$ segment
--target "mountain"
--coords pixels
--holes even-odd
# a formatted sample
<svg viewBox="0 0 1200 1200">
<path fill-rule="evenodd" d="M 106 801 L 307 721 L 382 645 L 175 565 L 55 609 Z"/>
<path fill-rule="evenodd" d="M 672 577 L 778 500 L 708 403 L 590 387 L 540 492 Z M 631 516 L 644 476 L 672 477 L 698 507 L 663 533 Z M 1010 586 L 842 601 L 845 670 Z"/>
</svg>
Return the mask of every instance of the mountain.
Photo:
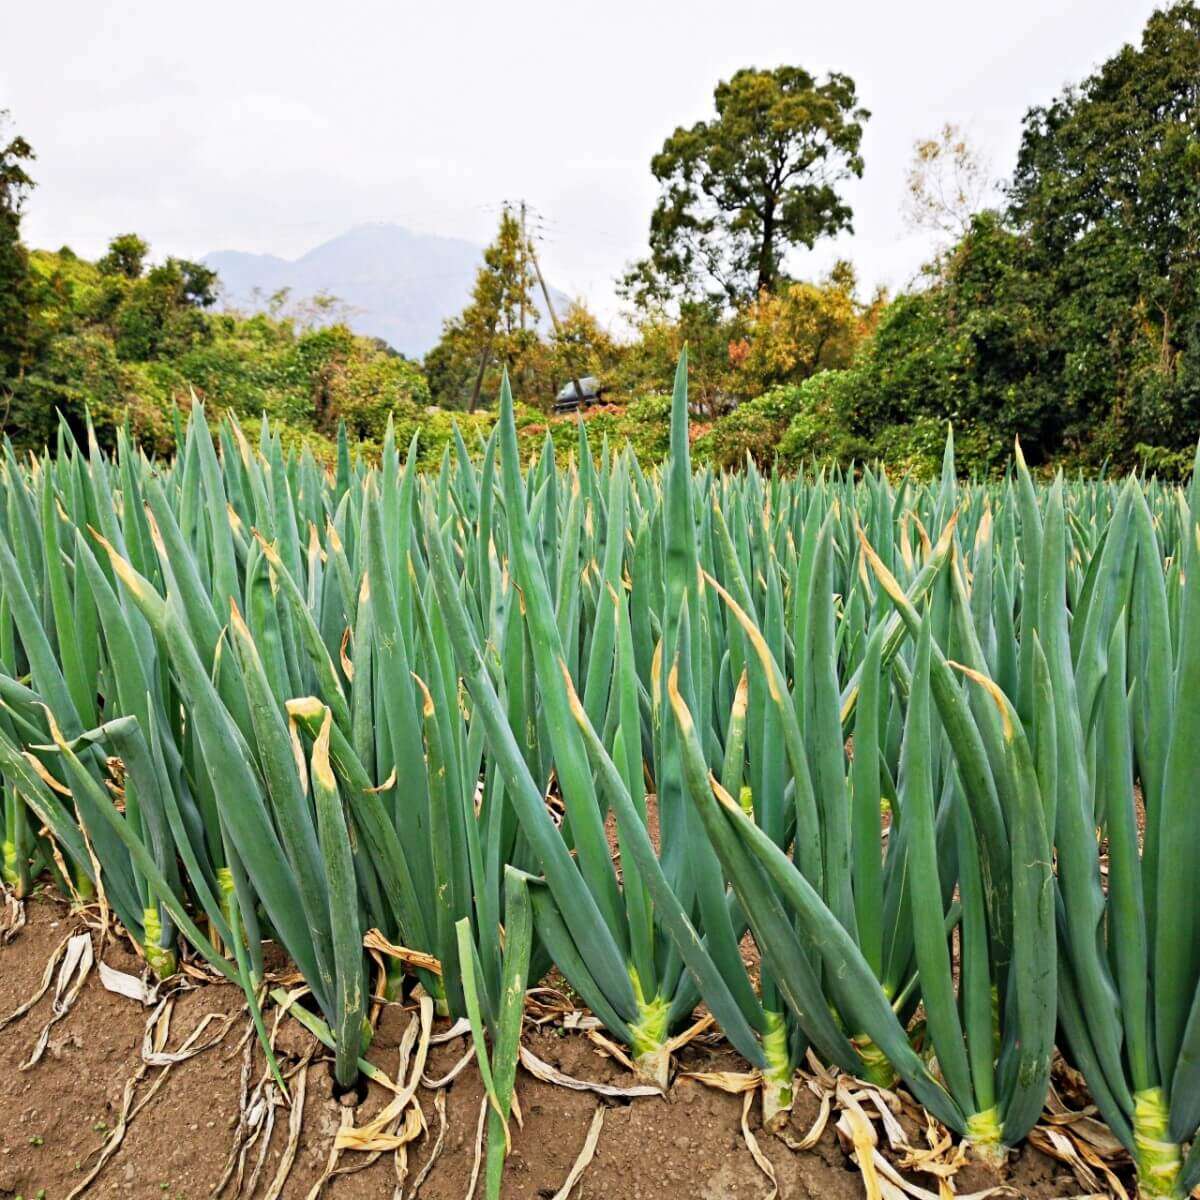
<svg viewBox="0 0 1200 1200">
<path fill-rule="evenodd" d="M 209 254 L 202 260 L 219 274 L 224 300 L 232 307 L 249 311 L 264 308 L 270 295 L 285 287 L 294 303 L 324 292 L 335 297 L 349 310 L 345 320 L 357 333 L 382 338 L 401 353 L 414 358 L 422 357 L 440 338 L 444 319 L 458 314 L 467 303 L 484 248 L 464 240 L 416 233 L 394 224 L 374 223 L 357 226 L 291 261 L 274 255 L 225 250 Z M 566 297 L 552 288 L 551 293 L 558 312 L 566 308 Z"/>
</svg>

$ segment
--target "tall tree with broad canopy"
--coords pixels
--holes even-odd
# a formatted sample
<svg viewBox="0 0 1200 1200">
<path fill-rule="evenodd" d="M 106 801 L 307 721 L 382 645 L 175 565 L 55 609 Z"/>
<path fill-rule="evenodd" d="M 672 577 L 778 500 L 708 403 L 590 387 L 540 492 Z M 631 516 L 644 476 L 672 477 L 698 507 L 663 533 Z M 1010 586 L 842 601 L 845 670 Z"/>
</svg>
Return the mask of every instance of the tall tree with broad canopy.
<svg viewBox="0 0 1200 1200">
<path fill-rule="evenodd" d="M 774 288 L 781 278 L 786 251 L 796 246 L 812 247 L 818 238 L 851 229 L 852 212 L 838 190 L 843 181 L 862 175 L 861 138 L 868 111 L 859 105 L 854 80 L 842 73 L 831 73 L 821 82 L 801 67 L 782 66 L 772 70 L 744 68 L 714 89 L 716 117 L 674 130 L 650 164 L 662 192 L 651 219 L 650 254 L 627 274 L 623 289 L 633 300 L 708 293 L 736 306 Z"/>
</svg>

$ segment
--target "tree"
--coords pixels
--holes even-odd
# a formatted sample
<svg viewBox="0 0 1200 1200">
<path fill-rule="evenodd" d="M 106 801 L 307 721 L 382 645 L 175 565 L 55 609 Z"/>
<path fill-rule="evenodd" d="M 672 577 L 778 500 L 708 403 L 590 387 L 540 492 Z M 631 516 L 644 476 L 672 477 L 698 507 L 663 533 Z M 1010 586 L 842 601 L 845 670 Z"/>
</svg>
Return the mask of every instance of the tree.
<svg viewBox="0 0 1200 1200">
<path fill-rule="evenodd" d="M 498 393 L 500 372 L 504 367 L 518 380 L 532 357 L 538 355 L 540 342 L 535 328 L 538 314 L 533 299 L 532 247 L 517 215 L 505 204 L 496 238 L 484 251 L 484 261 L 477 274 L 470 301 L 461 314 L 445 322 L 441 341 L 426 355 L 425 364 L 435 401 L 446 407 L 475 410 L 482 395 Z"/>
<path fill-rule="evenodd" d="M 957 125 L 946 123 L 935 137 L 918 140 L 914 145 L 914 153 L 906 181 L 905 216 L 911 227 L 960 238 L 968 231 L 973 215 L 986 207 L 995 187 L 987 162 Z"/>
<path fill-rule="evenodd" d="M 786 66 L 771 70 L 743 69 L 714 89 L 716 118 L 674 130 L 650 165 L 662 192 L 650 222 L 650 256 L 633 268 L 624 281 L 625 292 L 636 300 L 655 295 L 711 293 L 736 306 L 777 285 L 786 251 L 795 246 L 812 247 L 818 238 L 851 228 L 851 210 L 839 194 L 839 185 L 864 170 L 860 150 L 863 124 L 870 114 L 858 104 L 854 82 L 845 74 L 831 73 L 820 83 L 803 68 Z"/>
<path fill-rule="evenodd" d="M 1016 172 L 1005 191 L 1006 208 L 975 213 L 953 246 L 938 257 L 929 287 L 891 303 L 872 337 L 835 388 L 824 388 L 823 401 L 836 397 L 840 422 L 855 439 L 879 451 L 936 421 L 954 420 L 957 445 L 971 443 L 976 466 L 1000 463 L 1017 434 L 1031 463 L 1067 459 L 1086 466 L 1109 459 L 1122 466 L 1177 462 L 1200 435 L 1200 6 L 1186 2 L 1151 15 L 1139 45 L 1123 47 L 1086 79 L 1026 115 Z M 945 132 L 929 163 L 959 154 L 955 135 Z M 828 418 L 816 405 L 805 420 L 813 430 Z"/>
<path fill-rule="evenodd" d="M 210 308 L 216 303 L 219 287 L 219 280 L 216 271 L 203 264 L 189 260 L 172 258 L 167 263 L 178 269 L 181 281 L 181 295 L 185 303 L 195 308 Z"/>
<path fill-rule="evenodd" d="M 335 295 L 324 289 L 320 289 L 313 294 L 300 299 L 293 298 L 291 287 L 284 286 L 267 295 L 258 287 L 251 289 L 252 309 L 263 308 L 272 318 L 289 321 L 301 330 L 310 330 L 333 325 L 348 325 L 353 314 L 353 308 Z M 219 283 L 214 274 L 213 289 L 214 300 Z"/>
<path fill-rule="evenodd" d="M 150 268 L 144 275 L 130 279 L 121 274 L 109 276 L 108 281 L 116 290 L 104 298 L 112 308 L 112 323 L 118 356 L 123 359 L 145 361 L 181 353 L 210 334 L 206 318 L 199 310 L 211 306 L 216 300 L 217 276 L 211 269 L 188 260 L 169 258 L 163 263 Z"/>
<path fill-rule="evenodd" d="M 849 262 L 837 262 L 827 278 L 817 283 L 789 283 L 773 293 L 764 292 L 740 315 L 741 337 L 730 342 L 729 353 L 742 396 L 756 396 L 774 387 L 799 383 L 821 370 L 847 368 L 857 346 L 868 331 L 883 298 L 879 297 L 866 308 L 856 298 L 856 277 Z"/>
<path fill-rule="evenodd" d="M 1074 407 L 1088 416 L 1088 426 L 1112 413 L 1105 451 L 1126 452 L 1134 441 L 1181 444 L 1195 439 L 1200 413 L 1200 364 L 1194 355 L 1200 318 L 1200 6 L 1182 2 L 1150 16 L 1139 47 L 1127 45 L 1078 86 L 1067 88 L 1052 104 L 1028 112 L 1015 174 L 1009 192 L 1011 219 L 1024 233 L 1031 251 L 1030 270 L 1045 278 L 1050 294 L 1049 326 L 1062 344 L 1068 362 L 1063 381 Z"/>
<path fill-rule="evenodd" d="M 1056 453 L 1078 416 L 1063 391 L 1063 354 L 1046 328 L 1044 282 L 1028 268 L 1028 244 L 993 211 L 976 215 L 967 232 L 948 255 L 946 268 L 934 287 L 898 298 L 882 315 L 868 353 L 861 356 L 855 370 L 859 391 L 851 419 L 854 433 L 867 434 L 927 417 L 988 430 L 1006 448 L 1018 434 L 1032 463 Z"/>
<path fill-rule="evenodd" d="M 34 184 L 24 165 L 36 157 L 29 143 L 19 135 L 14 135 L 5 143 L 0 141 L 0 389 L 8 390 L 18 381 L 29 364 L 33 355 L 32 312 L 34 305 L 35 282 L 30 270 L 28 255 L 20 239 L 20 220 L 24 201 Z M 7 123 L 8 114 L 0 110 L 0 135 Z"/>
<path fill-rule="evenodd" d="M 97 262 L 97 266 L 102 275 L 117 276 L 132 280 L 140 278 L 143 272 L 146 257 L 149 251 L 149 244 L 138 235 L 131 233 L 116 236 L 110 241 L 107 253 Z"/>
<path fill-rule="evenodd" d="M 652 298 L 636 315 L 636 338 L 621 356 L 618 383 L 622 389 L 634 395 L 669 395 L 680 353 L 686 345 L 688 352 L 689 396 L 691 403 L 707 414 L 722 411 L 732 400 L 729 346 L 734 328 L 720 301 L 712 297 L 703 296 L 696 298 L 682 297 L 677 304 L 669 306 Z"/>
<path fill-rule="evenodd" d="M 333 438 L 340 420 L 344 420 L 352 438 L 382 438 L 390 413 L 402 418 L 411 415 L 416 405 L 428 403 L 429 396 L 419 369 L 383 343 L 358 337 L 345 325 L 340 323 L 306 330 L 297 340 L 296 353 L 311 391 L 311 420 L 317 430 Z"/>
<path fill-rule="evenodd" d="M 548 387 L 555 388 L 572 379 L 591 375 L 608 382 L 619 362 L 620 350 L 612 336 L 581 299 L 570 301 L 561 317 L 559 327 L 551 336 L 546 364 Z"/>
</svg>

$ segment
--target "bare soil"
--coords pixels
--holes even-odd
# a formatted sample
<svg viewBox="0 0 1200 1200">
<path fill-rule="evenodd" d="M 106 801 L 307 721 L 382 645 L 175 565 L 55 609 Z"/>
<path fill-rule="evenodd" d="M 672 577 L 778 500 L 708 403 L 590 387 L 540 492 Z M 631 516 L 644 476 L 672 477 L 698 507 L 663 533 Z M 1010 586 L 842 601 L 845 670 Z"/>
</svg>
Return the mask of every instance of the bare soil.
<svg viewBox="0 0 1200 1200">
<path fill-rule="evenodd" d="M 64 1200 L 91 1168 L 107 1135 L 117 1124 L 126 1083 L 143 1067 L 140 1048 L 148 1010 L 105 989 L 94 969 L 71 1010 L 50 1032 L 47 1052 L 31 1070 L 20 1069 L 51 1013 L 53 988 L 29 1013 L 0 1030 L 0 1200 Z M 86 1195 L 191 1200 L 208 1197 L 222 1173 L 238 1118 L 246 1018 L 241 994 L 230 986 L 210 984 L 178 996 L 168 1046 L 177 1048 L 206 1013 L 239 1014 L 222 1043 L 170 1069 L 161 1089 L 130 1123 L 122 1143 Z M 741 1131 L 742 1099 L 679 1077 L 667 1099 L 643 1098 L 608 1107 L 596 1153 L 572 1196 L 667 1200 L 764 1200 L 772 1187 L 753 1160 Z M 543 1083 L 520 1071 L 517 1087 L 525 1125 L 515 1128 L 504 1188 L 505 1197 L 550 1200 L 562 1185 L 583 1144 L 600 1098 Z M 839 1200 L 866 1195 L 860 1176 L 830 1123 L 812 1151 L 796 1152 L 760 1129 L 756 1104 L 749 1126 L 776 1170 L 783 1200 Z M 62 939 L 82 926 L 62 901 L 40 895 L 27 903 L 27 924 L 0 952 L 0 1022 L 38 989 L 47 962 Z M 482 1091 L 473 1063 L 446 1090 L 447 1125 L 443 1147 L 419 1193 L 424 1200 L 463 1200 L 472 1170 Z M 309 1065 L 299 1151 L 282 1192 L 283 1200 L 305 1200 L 324 1170 L 344 1109 L 335 1098 L 328 1062 L 320 1055 Z M 526 1031 L 528 1048 L 572 1076 L 627 1086 L 630 1074 L 580 1033 L 550 1027 Z M 1026 1146 L 1012 1163 L 1008 1194 L 1039 1198 L 1077 1195 L 1081 1189 L 1061 1164 Z M 393 1157 L 386 1153 L 369 1167 L 330 1179 L 322 1194 L 334 1200 L 393 1196 Z M 369 1057 L 390 1073 L 395 1071 L 401 1034 L 412 1017 L 398 1006 L 384 1010 Z M 745 1070 L 745 1065 L 725 1045 L 691 1045 L 682 1054 L 683 1071 Z M 422 1089 L 420 1098 L 431 1132 L 412 1144 L 409 1183 L 429 1157 L 438 1126 L 432 1093 Z M 287 1141 L 288 1113 L 279 1111 L 255 1196 L 264 1195 Z M 288 1017 L 278 1042 L 285 1070 L 314 1048 L 310 1036 Z M 801 1088 L 788 1131 L 792 1140 L 802 1137 L 817 1115 L 817 1098 Z M 440 1077 L 462 1056 L 467 1043 L 457 1039 L 431 1049 L 427 1076 Z M 137 972 L 138 962 L 121 944 L 108 942 L 102 959 L 122 971 Z M 957 1191 L 967 1193 L 997 1181 L 970 1166 L 954 1179 Z M 373 1084 L 355 1116 L 360 1125 L 386 1102 L 386 1095 Z M 136 1095 L 151 1088 L 161 1068 L 147 1069 Z M 347 1150 L 340 1165 L 354 1166 L 368 1157 Z M 936 1195 L 937 1182 L 926 1174 L 917 1180 Z M 254 1078 L 262 1069 L 255 1049 Z"/>
</svg>

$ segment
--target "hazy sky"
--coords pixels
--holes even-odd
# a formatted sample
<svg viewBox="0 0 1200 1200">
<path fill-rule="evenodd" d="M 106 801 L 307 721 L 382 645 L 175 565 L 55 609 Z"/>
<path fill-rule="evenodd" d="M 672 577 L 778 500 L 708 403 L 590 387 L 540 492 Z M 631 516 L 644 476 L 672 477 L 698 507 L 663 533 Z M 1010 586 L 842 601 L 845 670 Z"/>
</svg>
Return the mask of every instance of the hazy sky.
<svg viewBox="0 0 1200 1200">
<path fill-rule="evenodd" d="M 648 160 L 673 128 L 710 115 L 714 84 L 740 67 L 798 64 L 817 74 L 836 69 L 851 74 L 872 117 L 865 128 L 865 175 L 849 189 L 856 232 L 792 262 L 793 269 L 817 273 L 839 254 L 853 260 L 867 289 L 879 282 L 902 287 L 928 254 L 928 238 L 907 232 L 900 211 L 913 141 L 952 120 L 964 126 L 1003 176 L 1013 164 L 1022 116 L 1138 35 L 1154 4 L 1146 0 L 1009 0 L 1004 4 L 938 0 L 811 4 L 792 0 L 613 0 L 601 6 L 531 0 L 501 3 L 214 0 L 198 5 L 146 0 L 6 0 L 3 6 L 0 101 L 39 154 L 24 230 L 30 243 L 94 254 L 113 233 L 134 230 L 149 238 L 156 253 L 194 256 L 225 247 L 294 255 L 358 222 L 386 219 L 426 232 L 489 240 L 501 201 L 525 196 L 545 218 L 543 260 L 552 282 L 611 316 L 617 309 L 612 280 L 643 248 L 655 191 Z"/>
</svg>

